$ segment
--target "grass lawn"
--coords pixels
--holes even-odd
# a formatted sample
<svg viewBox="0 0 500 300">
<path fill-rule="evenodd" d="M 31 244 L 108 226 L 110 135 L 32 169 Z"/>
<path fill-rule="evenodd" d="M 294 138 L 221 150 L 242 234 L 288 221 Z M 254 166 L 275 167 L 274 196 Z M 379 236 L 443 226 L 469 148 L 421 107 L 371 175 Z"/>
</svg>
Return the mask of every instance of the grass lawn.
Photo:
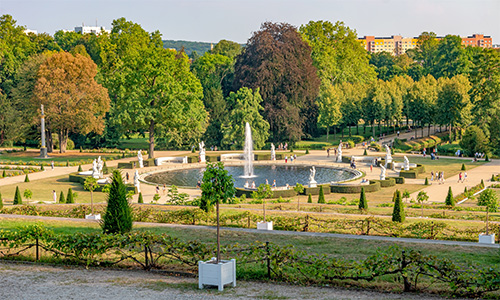
<svg viewBox="0 0 500 300">
<path fill-rule="evenodd" d="M 471 160 L 467 159 L 442 158 L 434 160 L 431 160 L 428 154 L 425 158 L 421 156 L 413 156 L 409 157 L 410 163 L 422 164 L 425 168 L 425 173 L 419 174 L 418 178 L 423 179 L 427 177 L 430 181 L 430 172 L 433 171 L 434 173 L 443 171 L 446 178 L 456 175 L 460 172 L 464 172 L 461 169 L 463 163 L 465 166 L 467 171 L 482 165 L 486 162 L 472 162 Z M 394 155 L 394 162 L 404 162 L 403 156 L 399 155 Z"/>
</svg>

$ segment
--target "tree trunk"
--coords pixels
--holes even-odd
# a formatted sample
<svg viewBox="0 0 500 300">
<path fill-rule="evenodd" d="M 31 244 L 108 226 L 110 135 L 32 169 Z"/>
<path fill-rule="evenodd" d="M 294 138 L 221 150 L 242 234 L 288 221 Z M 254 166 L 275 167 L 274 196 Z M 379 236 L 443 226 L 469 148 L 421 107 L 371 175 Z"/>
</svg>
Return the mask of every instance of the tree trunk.
<svg viewBox="0 0 500 300">
<path fill-rule="evenodd" d="M 59 143 L 60 153 L 64 153 L 66 152 L 68 137 L 68 130 L 64 129 L 60 130 L 59 131 L 59 135 L 58 133 L 59 139 Z"/>
<path fill-rule="evenodd" d="M 361 134 L 359 132 L 359 123 L 356 123 L 357 135 Z"/>
<path fill-rule="evenodd" d="M 374 120 L 371 125 L 372 125 L 372 135 L 375 140 L 375 131 Z"/>
<path fill-rule="evenodd" d="M 326 134 L 327 132 L 326 140 L 328 143 L 329 137 L 329 126 L 327 126 L 327 129 Z"/>
<path fill-rule="evenodd" d="M 489 235 L 489 211 L 487 206 L 486 209 L 486 235 Z"/>
<path fill-rule="evenodd" d="M 155 124 L 154 120 L 151 120 L 150 122 L 149 135 L 149 147 L 148 158 L 153 160 L 154 156 L 155 139 L 154 132 L 155 128 Z"/>
<path fill-rule="evenodd" d="M 430 137 L 431 124 L 429 122 L 428 127 L 428 136 Z"/>
<path fill-rule="evenodd" d="M 451 145 L 452 141 L 452 128 L 450 123 L 449 125 L 449 142 Z"/>
<path fill-rule="evenodd" d="M 53 152 L 53 145 L 52 132 L 49 130 L 47 130 L 46 139 L 46 144 L 48 154 Z"/>
</svg>

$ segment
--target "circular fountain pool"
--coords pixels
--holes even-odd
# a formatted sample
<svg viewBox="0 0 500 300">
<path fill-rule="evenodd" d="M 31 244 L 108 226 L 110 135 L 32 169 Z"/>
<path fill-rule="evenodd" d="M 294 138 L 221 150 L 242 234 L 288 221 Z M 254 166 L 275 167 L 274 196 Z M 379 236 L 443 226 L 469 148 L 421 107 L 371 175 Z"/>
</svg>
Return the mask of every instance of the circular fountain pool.
<svg viewBox="0 0 500 300">
<path fill-rule="evenodd" d="M 255 185 L 266 184 L 266 178 L 271 186 L 275 179 L 277 186 L 284 186 L 288 184 L 293 187 L 297 182 L 303 185 L 308 185 L 311 166 L 299 165 L 254 165 L 254 178 L 241 178 L 244 174 L 244 166 L 226 166 L 225 168 L 233 178 L 236 187 L 243 187 L 248 180 L 250 187 L 254 181 Z M 198 181 L 202 181 L 203 173 L 206 168 L 198 168 L 194 169 L 189 169 L 175 170 L 151 174 L 144 179 L 149 182 L 159 184 L 174 185 L 184 187 L 195 187 Z M 315 166 L 316 170 L 315 180 L 320 184 L 348 180 L 355 177 L 358 174 L 351 170 L 325 167 Z"/>
</svg>

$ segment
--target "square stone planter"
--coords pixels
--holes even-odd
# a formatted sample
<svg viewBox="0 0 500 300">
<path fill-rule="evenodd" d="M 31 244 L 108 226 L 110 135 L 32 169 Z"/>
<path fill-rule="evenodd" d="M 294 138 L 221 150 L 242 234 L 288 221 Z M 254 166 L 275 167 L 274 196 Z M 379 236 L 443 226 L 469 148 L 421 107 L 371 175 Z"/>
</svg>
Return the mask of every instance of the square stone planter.
<svg viewBox="0 0 500 300">
<path fill-rule="evenodd" d="M 488 235 L 484 234 L 480 234 L 479 237 L 479 243 L 486 244 L 495 244 L 495 234 L 490 234 Z"/>
<path fill-rule="evenodd" d="M 222 260 L 217 264 L 215 264 L 215 258 L 211 258 L 213 260 L 205 262 L 201 261 L 198 262 L 199 270 L 199 289 L 203 289 L 204 285 L 208 285 L 217 286 L 219 291 L 223 291 L 224 285 L 232 283 L 232 287 L 236 287 L 236 263 L 235 259 L 227 260 Z"/>
<path fill-rule="evenodd" d="M 99 220 L 101 219 L 101 215 L 99 214 L 94 214 L 96 215 L 88 214 L 90 215 L 85 215 L 85 219 L 95 220 Z"/>
<path fill-rule="evenodd" d="M 257 225 L 257 229 L 260 230 L 273 230 L 273 223 L 272 221 L 268 222 L 267 222 L 261 221 L 263 222 L 258 222 Z"/>
</svg>

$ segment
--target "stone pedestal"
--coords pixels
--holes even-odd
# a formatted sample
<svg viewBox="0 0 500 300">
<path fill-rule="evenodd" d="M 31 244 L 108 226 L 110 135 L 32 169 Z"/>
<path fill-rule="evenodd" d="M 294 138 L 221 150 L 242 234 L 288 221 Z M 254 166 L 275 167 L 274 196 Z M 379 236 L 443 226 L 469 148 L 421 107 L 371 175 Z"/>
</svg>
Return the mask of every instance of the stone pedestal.
<svg viewBox="0 0 500 300">
<path fill-rule="evenodd" d="M 310 181 L 308 186 L 311 188 L 317 187 L 317 183 L 314 179 Z"/>
<path fill-rule="evenodd" d="M 47 149 L 46 147 L 42 147 L 41 149 L 40 147 L 40 158 L 45 158 L 49 157 L 47 155 Z"/>
<path fill-rule="evenodd" d="M 257 225 L 257 229 L 260 230 L 273 230 L 273 223 L 272 221 L 268 222 L 267 222 L 261 221 L 263 222 L 258 222 Z"/>
<path fill-rule="evenodd" d="M 205 262 L 201 261 L 198 262 L 199 272 L 199 289 L 203 289 L 204 285 L 208 285 L 217 286 L 219 291 L 223 291 L 225 284 L 229 284 L 231 283 L 234 288 L 236 285 L 236 263 L 235 259 L 227 260 L 221 260 L 218 264 L 214 264 L 215 258 L 211 258 L 213 260 Z"/>
<path fill-rule="evenodd" d="M 199 157 L 199 162 L 206 162 L 206 158 L 204 153 L 202 154 L 200 154 Z"/>
<path fill-rule="evenodd" d="M 484 234 L 480 234 L 479 237 L 479 243 L 484 244 L 495 244 L 495 234 L 488 234 L 490 235 Z"/>
<path fill-rule="evenodd" d="M 93 214 L 95 215 L 90 214 L 89 215 L 85 215 L 85 219 L 94 220 L 101 220 L 101 215 L 99 214 Z"/>
</svg>

